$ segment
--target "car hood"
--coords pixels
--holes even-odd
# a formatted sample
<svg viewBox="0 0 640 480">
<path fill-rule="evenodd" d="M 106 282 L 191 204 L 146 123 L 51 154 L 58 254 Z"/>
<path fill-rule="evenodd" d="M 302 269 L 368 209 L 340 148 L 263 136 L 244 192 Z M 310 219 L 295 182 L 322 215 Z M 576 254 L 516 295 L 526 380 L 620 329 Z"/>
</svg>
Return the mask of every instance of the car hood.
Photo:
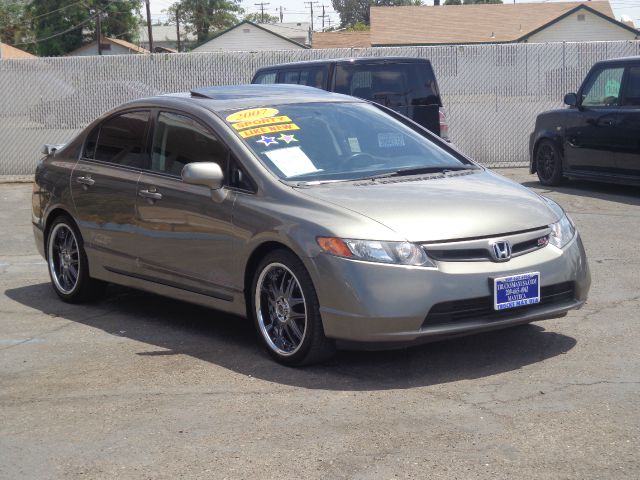
<svg viewBox="0 0 640 480">
<path fill-rule="evenodd" d="M 498 235 L 540 227 L 556 222 L 559 218 L 542 198 L 530 190 L 506 178 L 489 171 L 482 170 L 471 174 L 434 177 L 416 181 L 409 177 L 386 179 L 369 182 L 357 182 L 324 184 L 302 189 L 302 192 L 324 203 L 330 203 L 361 214 L 384 225 L 408 240 L 414 242 L 438 241 Z M 366 238 L 366 231 L 361 238 Z"/>
</svg>

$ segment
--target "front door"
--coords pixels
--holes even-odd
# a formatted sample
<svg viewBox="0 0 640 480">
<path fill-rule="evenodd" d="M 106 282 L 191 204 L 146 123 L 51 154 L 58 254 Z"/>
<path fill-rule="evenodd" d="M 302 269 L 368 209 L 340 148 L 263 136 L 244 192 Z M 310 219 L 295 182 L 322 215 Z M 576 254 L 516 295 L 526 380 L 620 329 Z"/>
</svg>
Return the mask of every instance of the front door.
<svg viewBox="0 0 640 480">
<path fill-rule="evenodd" d="M 595 173 L 601 171 L 610 172 L 615 169 L 615 153 L 618 148 L 620 139 L 616 132 L 618 118 L 621 85 L 624 71 L 624 67 L 609 67 L 593 71 L 585 83 L 580 93 L 579 103 L 574 115 L 568 116 L 565 135 L 565 158 L 568 169 Z"/>
<path fill-rule="evenodd" d="M 146 150 L 146 141 L 150 111 L 132 111 L 109 118 L 96 127 L 88 137 L 81 156 L 72 173 L 71 188 L 76 215 L 90 264 L 105 268 L 111 271 L 130 273 L 135 267 L 135 207 L 137 191 L 137 182 L 142 168 L 148 164 L 148 154 Z"/>
<path fill-rule="evenodd" d="M 619 115 L 619 119 L 617 127 L 621 142 L 621 147 L 616 157 L 616 164 L 618 172 L 623 175 L 630 175 L 640 177 L 640 66 L 628 67 L 623 88 L 622 100 Z"/>
<path fill-rule="evenodd" d="M 213 198 L 210 188 L 203 186 L 186 184 L 181 180 L 180 173 L 185 164 L 193 162 L 217 162 L 225 172 L 228 152 L 224 144 L 210 131 L 199 122 L 185 115 L 168 112 L 158 112 L 152 144 L 151 167 L 141 175 L 138 184 L 136 211 L 139 239 L 138 255 L 141 275 L 145 279 L 224 300 L 231 300 L 233 295 L 231 275 L 234 270 L 232 212 L 235 193 L 224 188 L 224 194 Z"/>
</svg>

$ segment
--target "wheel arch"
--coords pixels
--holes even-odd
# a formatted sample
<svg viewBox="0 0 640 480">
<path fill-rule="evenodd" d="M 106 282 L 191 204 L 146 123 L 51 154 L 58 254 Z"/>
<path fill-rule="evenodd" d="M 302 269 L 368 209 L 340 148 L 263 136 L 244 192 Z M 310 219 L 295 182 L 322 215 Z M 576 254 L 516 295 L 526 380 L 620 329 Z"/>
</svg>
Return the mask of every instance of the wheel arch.
<svg viewBox="0 0 640 480">
<path fill-rule="evenodd" d="M 552 143 L 558 150 L 563 167 L 564 167 L 564 152 L 562 142 L 562 137 L 556 134 L 551 132 L 546 131 L 541 133 L 535 141 L 533 146 L 532 153 L 532 160 L 531 164 L 530 173 L 537 173 L 537 166 L 536 157 L 538 149 L 540 145 L 543 141 L 548 141 Z"/>
<path fill-rule="evenodd" d="M 45 218 L 44 224 L 43 235 L 45 256 L 47 251 L 47 242 L 49 233 L 51 226 L 55 219 L 61 216 L 65 216 L 74 222 L 75 226 L 78 227 L 77 223 L 69 211 L 63 207 L 57 206 L 50 210 L 47 214 Z"/>
<path fill-rule="evenodd" d="M 299 255 L 289 247 L 283 243 L 273 240 L 267 240 L 256 246 L 250 255 L 246 263 L 244 273 L 244 289 L 247 308 L 249 310 L 250 304 L 252 281 L 259 263 L 268 253 L 277 250 L 284 250 L 288 251 L 299 258 Z"/>
</svg>

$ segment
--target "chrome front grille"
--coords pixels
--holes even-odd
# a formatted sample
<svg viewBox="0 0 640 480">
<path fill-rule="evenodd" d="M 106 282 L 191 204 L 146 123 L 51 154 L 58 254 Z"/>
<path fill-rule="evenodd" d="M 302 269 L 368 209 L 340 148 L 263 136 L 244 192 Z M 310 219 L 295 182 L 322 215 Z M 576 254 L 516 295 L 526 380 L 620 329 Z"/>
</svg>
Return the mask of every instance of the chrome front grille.
<svg viewBox="0 0 640 480">
<path fill-rule="evenodd" d="M 490 261 L 497 261 L 492 254 L 492 244 L 497 241 L 508 241 L 511 246 L 511 258 L 523 255 L 538 250 L 547 246 L 551 230 L 546 226 L 541 228 L 495 236 L 439 242 L 425 243 L 421 244 L 429 256 L 436 261 L 451 262 Z"/>
</svg>

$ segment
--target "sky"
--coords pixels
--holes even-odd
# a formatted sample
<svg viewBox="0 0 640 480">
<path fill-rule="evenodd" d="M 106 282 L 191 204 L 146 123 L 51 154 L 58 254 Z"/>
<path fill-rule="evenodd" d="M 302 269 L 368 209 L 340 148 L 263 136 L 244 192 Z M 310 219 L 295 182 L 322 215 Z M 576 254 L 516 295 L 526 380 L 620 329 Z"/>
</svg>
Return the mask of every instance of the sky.
<svg viewBox="0 0 640 480">
<path fill-rule="evenodd" d="M 279 8 L 283 7 L 284 19 L 285 22 L 291 22 L 310 21 L 310 10 L 305 4 L 303 0 L 269 0 L 269 5 L 265 5 L 265 12 L 274 15 L 279 15 Z M 636 26 L 640 26 L 640 0 L 610 0 L 615 15 L 618 20 L 623 14 L 635 22 Z M 171 5 L 176 0 L 150 0 L 151 13 L 154 18 L 163 19 L 163 14 L 162 10 Z M 321 0 L 316 3 L 321 6 L 322 4 L 326 5 L 325 12 L 331 20 L 331 25 L 339 24 L 339 15 L 333 10 L 330 0 Z M 264 0 L 243 0 L 241 5 L 248 12 L 260 12 L 260 7 L 254 4 L 266 1 Z M 320 30 L 321 20 L 317 15 L 321 15 L 321 7 L 314 6 L 314 30 Z M 545 0 L 525 0 L 528 2 L 540 2 Z M 432 5 L 434 0 L 427 0 L 427 4 Z M 514 0 L 518 3 L 522 3 L 522 0 Z M 328 26 L 328 22 L 325 18 L 325 26 Z M 510 0 L 502 0 L 506 3 Z"/>
</svg>

